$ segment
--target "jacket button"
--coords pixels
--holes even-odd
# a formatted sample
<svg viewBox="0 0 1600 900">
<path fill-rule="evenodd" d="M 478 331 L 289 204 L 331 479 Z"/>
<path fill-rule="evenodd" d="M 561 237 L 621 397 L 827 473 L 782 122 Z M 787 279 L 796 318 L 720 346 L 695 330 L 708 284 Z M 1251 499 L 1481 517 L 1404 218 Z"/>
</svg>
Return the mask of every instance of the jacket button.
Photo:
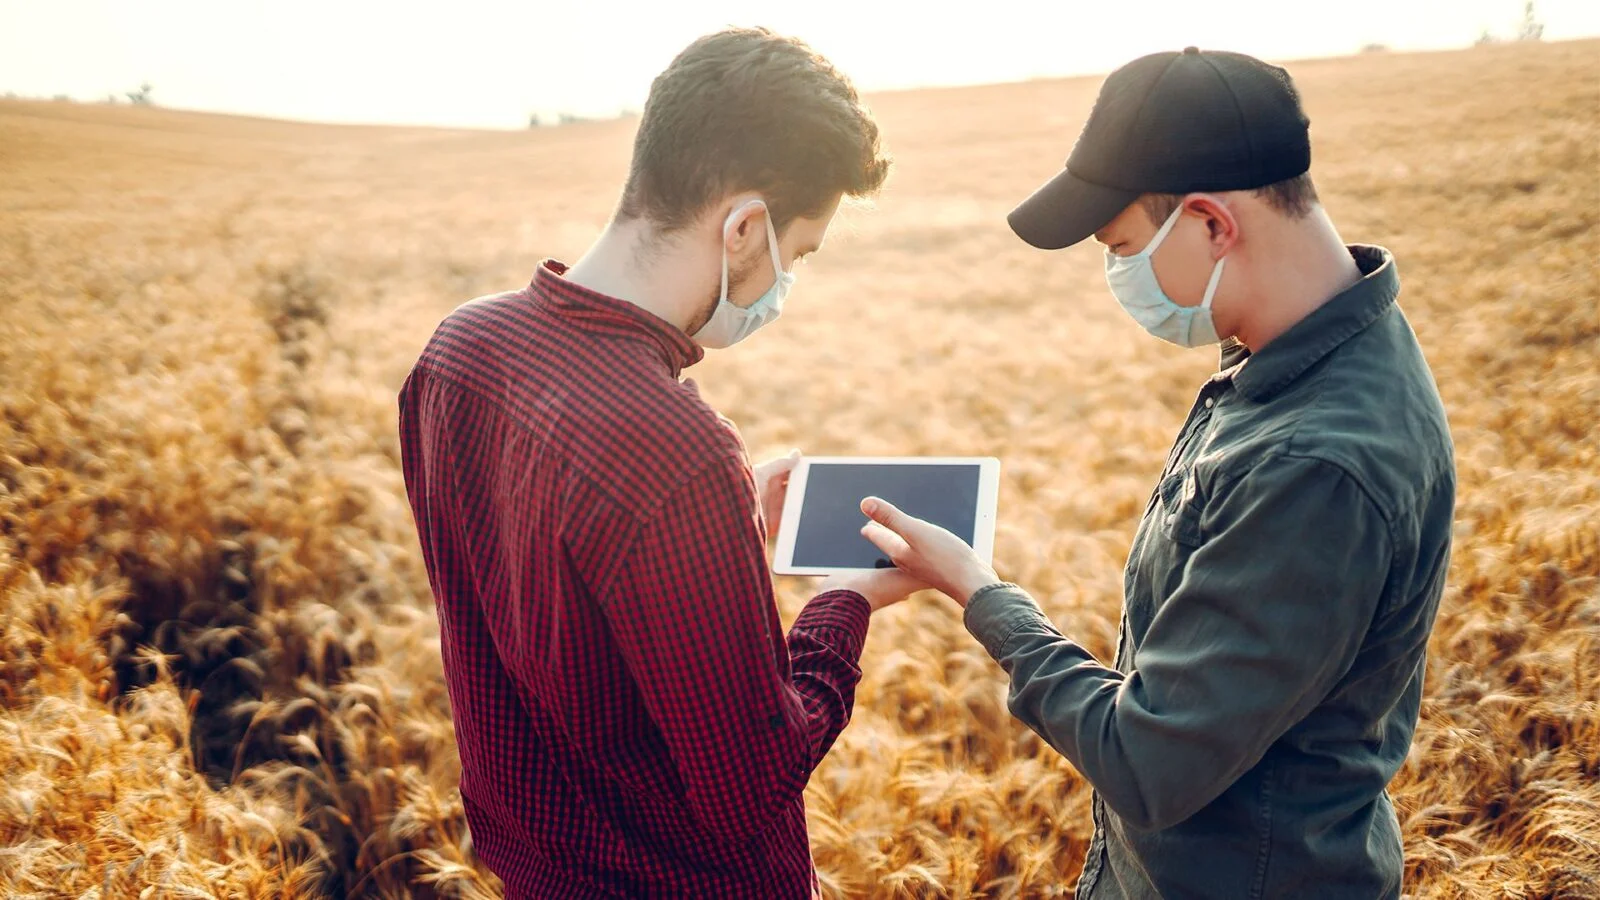
<svg viewBox="0 0 1600 900">
<path fill-rule="evenodd" d="M 1165 522 L 1166 526 L 1170 527 L 1174 525 L 1176 520 L 1176 514 L 1170 514 L 1166 516 Z"/>
<path fill-rule="evenodd" d="M 1214 398 L 1207 397 L 1204 402 L 1205 408 L 1209 409 L 1213 408 L 1214 404 Z"/>
</svg>

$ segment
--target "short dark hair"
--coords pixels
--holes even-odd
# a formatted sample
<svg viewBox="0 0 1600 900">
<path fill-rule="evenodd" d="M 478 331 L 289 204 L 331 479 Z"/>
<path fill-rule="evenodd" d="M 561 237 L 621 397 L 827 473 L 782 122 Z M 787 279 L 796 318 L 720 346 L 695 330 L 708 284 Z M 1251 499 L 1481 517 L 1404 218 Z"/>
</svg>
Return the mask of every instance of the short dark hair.
<svg viewBox="0 0 1600 900">
<path fill-rule="evenodd" d="M 654 81 L 637 130 L 629 175 L 618 210 L 618 219 L 645 219 L 666 232 L 684 227 L 725 195 L 748 190 L 762 194 L 776 229 L 798 217 L 820 215 L 834 198 L 842 194 L 860 197 L 875 193 L 885 180 L 890 163 L 880 146 L 879 129 L 849 80 L 803 42 L 759 28 L 725 30 L 693 41 Z"/>
<path fill-rule="evenodd" d="M 1292 219 L 1305 218 L 1319 201 L 1316 189 L 1308 171 L 1307 173 L 1256 189 L 1253 193 L 1278 212 Z M 1157 225 L 1162 224 L 1181 203 L 1185 194 L 1144 194 L 1139 201 L 1149 218 Z"/>
</svg>

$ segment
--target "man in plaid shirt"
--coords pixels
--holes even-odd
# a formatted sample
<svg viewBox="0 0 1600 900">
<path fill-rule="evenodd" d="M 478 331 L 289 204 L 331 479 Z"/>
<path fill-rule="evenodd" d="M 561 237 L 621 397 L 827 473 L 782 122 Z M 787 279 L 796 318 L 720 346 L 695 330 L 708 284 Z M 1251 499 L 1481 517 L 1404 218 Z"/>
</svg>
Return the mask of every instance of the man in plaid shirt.
<svg viewBox="0 0 1600 900">
<path fill-rule="evenodd" d="M 842 196 L 873 194 L 887 175 L 876 128 L 849 81 L 801 43 L 759 30 L 731 30 L 696 40 L 655 81 L 639 126 L 631 169 L 616 216 L 592 248 L 572 266 L 545 259 L 526 288 L 465 303 L 440 325 L 400 391 L 400 430 L 406 486 L 437 605 L 443 658 L 462 765 L 461 792 L 476 851 L 514 897 L 569 898 L 659 896 L 801 898 L 818 894 L 801 796 L 807 779 L 849 719 L 869 614 L 923 586 L 895 570 L 830 580 L 782 634 L 765 550 L 795 456 L 751 468 L 740 436 L 680 375 L 709 348 L 729 347 L 779 315 L 797 259 L 818 250 Z"/>
</svg>

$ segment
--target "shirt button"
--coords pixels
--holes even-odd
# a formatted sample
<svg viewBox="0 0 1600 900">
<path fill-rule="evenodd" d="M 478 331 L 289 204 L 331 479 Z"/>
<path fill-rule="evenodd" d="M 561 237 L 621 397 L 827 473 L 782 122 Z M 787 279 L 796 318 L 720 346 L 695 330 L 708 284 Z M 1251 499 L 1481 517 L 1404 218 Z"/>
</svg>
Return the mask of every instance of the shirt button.
<svg viewBox="0 0 1600 900">
<path fill-rule="evenodd" d="M 1170 514 L 1166 516 L 1165 523 L 1168 527 L 1174 526 L 1176 519 L 1176 514 Z"/>
</svg>

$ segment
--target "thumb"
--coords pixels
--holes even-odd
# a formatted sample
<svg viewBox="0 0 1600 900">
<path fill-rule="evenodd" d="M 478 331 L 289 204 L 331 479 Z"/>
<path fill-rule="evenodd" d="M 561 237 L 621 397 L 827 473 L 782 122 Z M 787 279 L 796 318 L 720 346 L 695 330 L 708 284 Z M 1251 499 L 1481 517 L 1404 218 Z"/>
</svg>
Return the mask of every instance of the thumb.
<svg viewBox="0 0 1600 900">
<path fill-rule="evenodd" d="M 802 457 L 801 451 L 797 449 L 792 449 L 785 456 L 776 458 L 767 463 L 768 469 L 767 473 L 769 477 L 775 478 L 787 475 L 795 468 Z"/>
</svg>

